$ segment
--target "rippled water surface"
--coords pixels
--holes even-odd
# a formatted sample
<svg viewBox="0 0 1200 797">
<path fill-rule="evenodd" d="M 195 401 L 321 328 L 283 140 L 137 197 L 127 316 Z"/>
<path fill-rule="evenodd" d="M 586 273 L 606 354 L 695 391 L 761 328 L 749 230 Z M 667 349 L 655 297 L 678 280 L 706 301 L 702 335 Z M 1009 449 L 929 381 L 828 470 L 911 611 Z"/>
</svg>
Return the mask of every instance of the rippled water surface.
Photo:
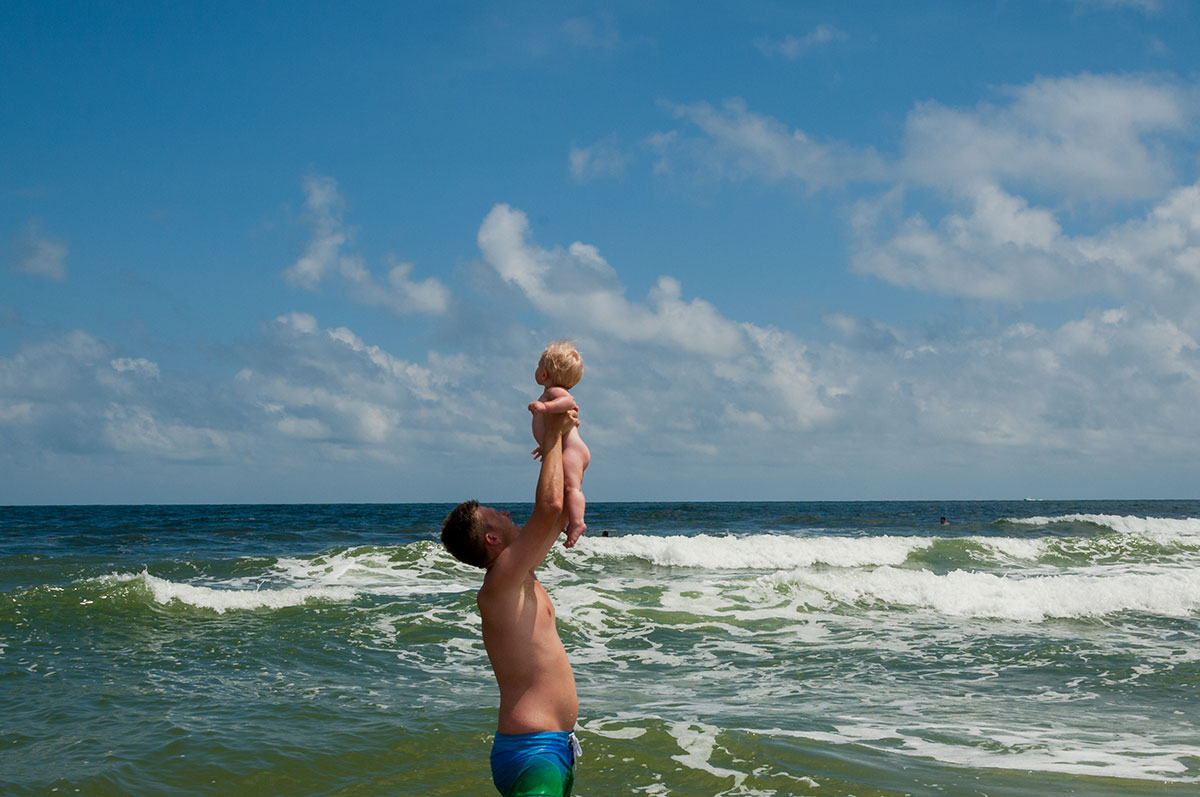
<svg viewBox="0 0 1200 797">
<path fill-rule="evenodd" d="M 1200 502 L 1082 502 L 589 504 L 589 533 L 574 550 L 554 550 L 540 574 L 558 608 L 559 628 L 577 675 L 584 754 L 576 795 L 1081 794 L 1200 794 Z M 481 642 L 473 598 L 481 574 L 450 559 L 436 541 L 445 505 L 0 508 L 0 792 L 366 794 L 488 794 L 487 757 L 498 698 Z"/>
</svg>

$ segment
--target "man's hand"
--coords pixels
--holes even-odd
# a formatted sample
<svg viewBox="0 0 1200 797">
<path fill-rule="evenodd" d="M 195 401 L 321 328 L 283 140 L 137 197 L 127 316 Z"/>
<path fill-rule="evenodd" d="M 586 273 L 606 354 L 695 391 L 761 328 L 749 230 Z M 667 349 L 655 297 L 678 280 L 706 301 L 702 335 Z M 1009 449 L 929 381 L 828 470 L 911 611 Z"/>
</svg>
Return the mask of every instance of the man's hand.
<svg viewBox="0 0 1200 797">
<path fill-rule="evenodd" d="M 549 445 L 550 441 L 567 433 L 579 425 L 578 412 L 578 405 L 573 405 L 571 409 L 566 412 L 545 414 L 545 439 L 539 449 Z"/>
</svg>

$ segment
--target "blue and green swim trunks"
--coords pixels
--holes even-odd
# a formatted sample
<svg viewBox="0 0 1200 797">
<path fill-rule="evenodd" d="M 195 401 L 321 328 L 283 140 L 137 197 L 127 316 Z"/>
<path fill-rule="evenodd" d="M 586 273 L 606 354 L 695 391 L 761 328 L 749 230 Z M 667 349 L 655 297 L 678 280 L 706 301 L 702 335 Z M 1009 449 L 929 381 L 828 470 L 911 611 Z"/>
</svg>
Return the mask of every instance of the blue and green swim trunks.
<svg viewBox="0 0 1200 797">
<path fill-rule="evenodd" d="M 491 767 L 495 786 L 504 797 L 569 797 L 573 785 L 575 764 L 579 751 L 578 741 L 572 732 L 539 732 L 522 734 L 506 734 L 496 733 L 491 753 Z"/>
</svg>

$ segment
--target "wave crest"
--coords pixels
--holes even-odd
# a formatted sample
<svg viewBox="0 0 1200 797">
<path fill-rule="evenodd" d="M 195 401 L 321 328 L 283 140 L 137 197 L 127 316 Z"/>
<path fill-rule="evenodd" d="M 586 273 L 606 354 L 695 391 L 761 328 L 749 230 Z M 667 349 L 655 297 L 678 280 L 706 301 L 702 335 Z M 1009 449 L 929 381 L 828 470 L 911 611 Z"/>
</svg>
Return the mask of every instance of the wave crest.
<svg viewBox="0 0 1200 797">
<path fill-rule="evenodd" d="M 208 609 L 220 614 L 237 610 L 277 609 L 306 604 L 311 601 L 351 601 L 358 595 L 352 588 L 333 586 L 295 587 L 250 590 L 212 587 L 175 582 L 154 576 L 145 571 L 135 575 L 114 575 L 100 579 L 101 583 L 139 586 L 145 589 L 156 603 L 166 605 L 174 601 L 198 608 Z"/>
<path fill-rule="evenodd" d="M 879 604 L 929 610 L 952 616 L 1040 622 L 1050 618 L 1073 619 L 1095 618 L 1128 611 L 1184 618 L 1200 611 L 1200 577 L 1190 572 L 1103 575 L 1071 574 L 1017 578 L 960 570 L 941 575 L 925 570 L 908 570 L 885 566 L 871 571 L 819 572 L 800 570 L 763 576 L 764 581 L 816 591 L 831 601 L 848 604 Z"/>
</svg>

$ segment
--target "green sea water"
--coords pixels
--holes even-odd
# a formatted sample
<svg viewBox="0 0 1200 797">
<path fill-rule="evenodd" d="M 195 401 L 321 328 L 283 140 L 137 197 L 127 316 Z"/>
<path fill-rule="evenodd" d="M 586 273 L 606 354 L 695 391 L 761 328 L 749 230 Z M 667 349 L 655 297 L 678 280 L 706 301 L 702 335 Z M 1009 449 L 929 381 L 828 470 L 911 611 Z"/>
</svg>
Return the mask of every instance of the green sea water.
<svg viewBox="0 0 1200 797">
<path fill-rule="evenodd" d="M 584 755 L 576 778 L 576 795 L 1200 794 L 1200 502 L 879 502 L 875 503 L 589 504 L 589 533 L 574 550 L 554 550 L 540 574 L 557 607 L 559 629 L 576 674 Z M 0 794 L 390 794 L 485 795 L 493 792 L 487 762 L 498 697 L 481 641 L 473 597 L 481 575 L 442 553 L 435 536 L 446 505 L 0 508 Z"/>
</svg>

